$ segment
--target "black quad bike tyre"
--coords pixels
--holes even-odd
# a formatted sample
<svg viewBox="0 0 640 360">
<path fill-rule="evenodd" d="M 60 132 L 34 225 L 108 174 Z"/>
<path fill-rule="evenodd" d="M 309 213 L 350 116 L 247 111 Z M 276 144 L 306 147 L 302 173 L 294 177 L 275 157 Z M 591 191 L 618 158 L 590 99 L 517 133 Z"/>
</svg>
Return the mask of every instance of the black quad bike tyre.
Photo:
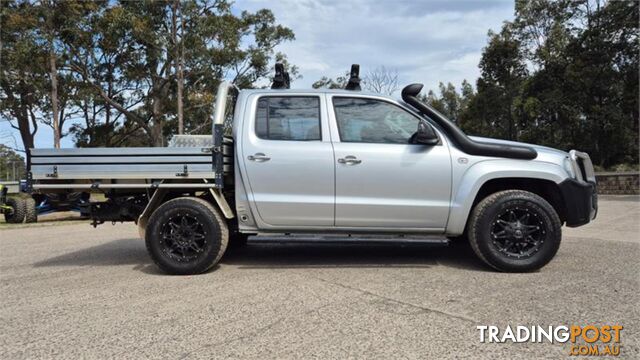
<svg viewBox="0 0 640 360">
<path fill-rule="evenodd" d="M 163 272 L 175 275 L 189 275 L 202 273 L 210 269 L 217 264 L 227 248 L 229 234 L 226 222 L 217 210 L 208 202 L 202 199 L 193 197 L 181 197 L 166 202 L 156 209 L 150 217 L 146 229 L 145 241 L 147 250 L 152 259 Z"/>
<path fill-rule="evenodd" d="M 26 211 L 25 204 L 26 206 L 24 199 L 20 198 L 10 198 L 6 200 L 6 205 L 12 208 L 12 212 L 4 214 L 6 223 L 22 223 L 25 219 L 25 215 Z"/>
<path fill-rule="evenodd" d="M 27 223 L 36 223 L 38 219 L 38 215 L 35 201 L 33 198 L 29 197 L 29 198 L 24 199 L 25 211 L 25 217 L 24 222 Z"/>
<path fill-rule="evenodd" d="M 549 263 L 558 251 L 561 240 L 561 222 L 554 208 L 543 198 L 530 192 L 518 190 L 505 190 L 490 195 L 478 203 L 473 210 L 470 217 L 467 230 L 470 244 L 477 256 L 487 264 L 497 270 L 507 272 L 528 272 L 537 270 Z"/>
</svg>

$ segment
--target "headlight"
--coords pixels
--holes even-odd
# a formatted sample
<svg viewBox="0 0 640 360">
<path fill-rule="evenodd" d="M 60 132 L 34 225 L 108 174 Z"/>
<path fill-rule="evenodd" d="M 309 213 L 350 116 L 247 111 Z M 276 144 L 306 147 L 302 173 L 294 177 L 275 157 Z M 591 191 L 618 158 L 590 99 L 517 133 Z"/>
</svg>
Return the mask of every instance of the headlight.
<svg viewBox="0 0 640 360">
<path fill-rule="evenodd" d="M 575 173 L 573 165 L 571 161 L 568 157 L 566 157 L 563 163 L 565 171 L 566 170 L 570 177 L 575 179 L 576 177 L 576 173 Z"/>
</svg>

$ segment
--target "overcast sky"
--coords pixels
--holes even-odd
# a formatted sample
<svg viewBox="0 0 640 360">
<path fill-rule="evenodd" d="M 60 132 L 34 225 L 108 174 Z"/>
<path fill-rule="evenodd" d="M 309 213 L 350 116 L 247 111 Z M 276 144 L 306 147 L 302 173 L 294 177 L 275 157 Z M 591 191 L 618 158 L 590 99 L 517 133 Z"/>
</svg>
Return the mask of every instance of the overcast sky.
<svg viewBox="0 0 640 360">
<path fill-rule="evenodd" d="M 465 0 L 437 1 L 415 0 L 239 0 L 234 5 L 236 11 L 271 8 L 278 22 L 293 29 L 297 40 L 281 45 L 277 50 L 287 54 L 289 61 L 298 66 L 303 78 L 295 81 L 291 87 L 306 88 L 323 76 L 335 77 L 347 71 L 352 63 L 360 63 L 363 76 L 369 70 L 382 66 L 398 71 L 400 85 L 416 82 L 424 83 L 427 89 L 435 89 L 440 81 L 453 83 L 458 87 L 464 78 L 474 84 L 479 74 L 478 65 L 482 49 L 486 45 L 488 29 L 499 30 L 503 22 L 513 18 L 514 3 L 509 0 L 478 1 Z M 0 142 L 22 148 L 19 134 L 4 122 L 0 122 Z M 36 147 L 52 147 L 52 131 L 41 124 L 36 139 Z M 63 147 L 73 147 L 72 137 L 68 136 L 62 140 Z"/>
<path fill-rule="evenodd" d="M 413 82 L 423 82 L 427 89 L 437 87 L 438 81 L 451 82 L 458 86 L 464 78 L 474 84 L 479 74 L 478 65 L 482 49 L 486 45 L 488 29 L 499 30 L 503 22 L 513 18 L 514 6 L 513 1 L 452 0 L 448 1 L 402 0 L 343 0 L 240 0 L 235 3 L 237 8 L 255 11 L 260 8 L 271 8 L 278 22 L 291 28 L 296 36 L 296 40 L 282 45 L 279 49 L 287 55 L 291 63 L 298 65 L 303 78 L 294 82 L 293 87 L 305 88 L 324 75 L 334 77 L 347 71 L 352 63 L 360 63 L 362 74 L 379 66 L 398 70 L 401 85 Z"/>
</svg>

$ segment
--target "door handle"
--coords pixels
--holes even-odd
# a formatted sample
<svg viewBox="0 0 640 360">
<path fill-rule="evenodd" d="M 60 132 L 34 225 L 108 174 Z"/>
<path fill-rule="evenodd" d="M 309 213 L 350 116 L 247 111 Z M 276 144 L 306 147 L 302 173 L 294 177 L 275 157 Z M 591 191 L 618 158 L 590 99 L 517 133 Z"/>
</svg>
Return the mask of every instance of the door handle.
<svg viewBox="0 0 640 360">
<path fill-rule="evenodd" d="M 359 164 L 363 161 L 358 159 L 354 156 L 350 155 L 348 156 L 343 157 L 345 158 L 340 158 L 337 160 L 339 164 L 354 165 Z"/>
<path fill-rule="evenodd" d="M 263 153 L 255 153 L 257 154 L 247 156 L 249 157 L 246 158 L 251 161 L 262 162 L 264 162 L 270 160 L 270 157 L 268 157 Z"/>
</svg>

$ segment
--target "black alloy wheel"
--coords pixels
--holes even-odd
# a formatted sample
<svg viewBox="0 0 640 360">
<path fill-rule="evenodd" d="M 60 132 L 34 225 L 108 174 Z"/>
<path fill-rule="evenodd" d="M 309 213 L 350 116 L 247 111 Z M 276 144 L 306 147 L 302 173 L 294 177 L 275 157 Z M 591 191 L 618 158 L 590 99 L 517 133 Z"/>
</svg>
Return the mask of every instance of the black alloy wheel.
<svg viewBox="0 0 640 360">
<path fill-rule="evenodd" d="M 507 256 L 519 259 L 531 257 L 539 251 L 545 240 L 546 236 L 546 230 L 543 222 L 536 212 L 529 208 L 516 206 L 512 208 L 505 208 L 496 217 L 492 225 L 491 231 L 492 243 L 496 248 L 500 252 Z"/>
<path fill-rule="evenodd" d="M 204 199 L 193 197 L 180 197 L 166 202 L 159 206 L 150 217 L 145 230 L 145 243 L 149 254 L 153 261 L 166 273 L 180 275 L 198 274 L 208 270 L 218 263 L 227 248 L 228 240 L 228 230 L 226 221 L 215 207 Z"/>
<path fill-rule="evenodd" d="M 539 195 L 521 190 L 505 190 L 490 195 L 480 201 L 472 210 L 466 229 L 471 247 L 479 258 L 491 267 L 500 271 L 515 272 L 525 272 L 537 270 L 549 263 L 559 249 L 561 238 L 561 221 L 556 211 L 552 205 Z"/>
<path fill-rule="evenodd" d="M 179 213 L 166 220 L 161 231 L 163 251 L 171 258 L 183 262 L 192 261 L 203 254 L 206 243 L 207 232 L 204 227 L 194 214 L 184 213 Z"/>
</svg>

